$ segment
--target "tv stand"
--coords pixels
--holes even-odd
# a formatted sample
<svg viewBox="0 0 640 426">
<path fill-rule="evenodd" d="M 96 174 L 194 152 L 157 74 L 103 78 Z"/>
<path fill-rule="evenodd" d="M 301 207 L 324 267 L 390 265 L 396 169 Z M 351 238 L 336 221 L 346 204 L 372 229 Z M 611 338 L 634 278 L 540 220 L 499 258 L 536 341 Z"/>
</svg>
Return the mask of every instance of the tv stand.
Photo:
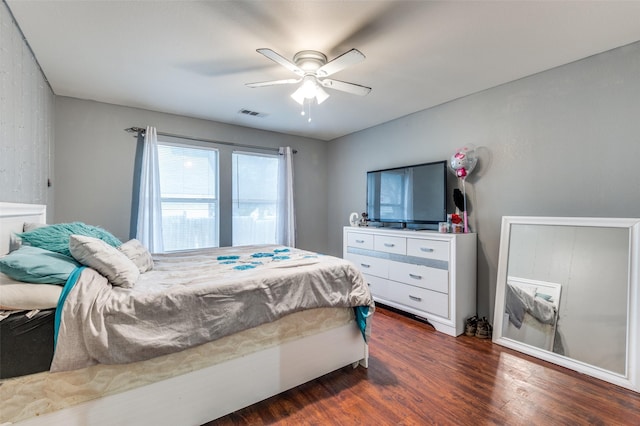
<svg viewBox="0 0 640 426">
<path fill-rule="evenodd" d="M 439 331 L 452 336 L 457 336 L 463 333 L 466 319 L 476 314 L 476 234 L 447 234 L 430 231 L 415 232 L 406 229 L 373 228 L 363 227 L 345 227 L 343 231 L 343 257 L 353 262 L 362 272 L 375 301 L 401 310 L 426 319 Z"/>
</svg>

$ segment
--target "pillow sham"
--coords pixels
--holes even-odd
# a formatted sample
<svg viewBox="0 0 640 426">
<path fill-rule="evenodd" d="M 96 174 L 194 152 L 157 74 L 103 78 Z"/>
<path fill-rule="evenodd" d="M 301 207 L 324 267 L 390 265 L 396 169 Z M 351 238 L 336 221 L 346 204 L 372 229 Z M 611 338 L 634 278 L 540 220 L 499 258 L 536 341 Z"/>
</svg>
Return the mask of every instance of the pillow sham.
<svg viewBox="0 0 640 426">
<path fill-rule="evenodd" d="M 10 235 L 9 246 L 9 253 L 10 253 L 18 249 L 23 245 L 22 239 L 17 234 L 13 233 Z M 31 231 L 37 228 L 43 227 L 48 225 L 44 223 L 26 222 L 23 225 L 23 232 Z"/>
<path fill-rule="evenodd" d="M 82 235 L 96 238 L 101 240 L 114 247 L 120 246 L 122 242 L 106 230 L 80 222 L 74 222 L 72 223 L 64 223 L 51 225 L 38 228 L 19 234 L 23 242 L 34 247 L 38 247 L 55 252 L 63 254 L 67 256 L 71 256 L 69 248 L 69 237 L 72 235 Z"/>
<path fill-rule="evenodd" d="M 0 310 L 23 310 L 46 309 L 55 308 L 62 290 L 62 287 L 58 285 L 42 284 L 31 284 L 15 280 L 0 272 Z"/>
<path fill-rule="evenodd" d="M 12 233 L 9 238 L 9 248 L 8 253 L 10 253 L 19 249 L 22 245 L 22 241 L 19 236 L 14 233 Z"/>
<path fill-rule="evenodd" d="M 112 285 L 127 288 L 133 287 L 138 279 L 140 274 L 138 267 L 122 252 L 100 239 L 82 235 L 71 235 L 69 241 L 69 248 L 73 257 L 79 262 L 94 269 L 102 275 L 107 278 Z"/>
<path fill-rule="evenodd" d="M 70 275 L 76 268 L 80 266 L 73 258 L 61 254 L 36 247 L 26 246 L 22 247 L 1 258 L 0 259 L 0 271 L 15 280 L 28 283 L 45 284 L 55 284 L 64 285 Z"/>
<path fill-rule="evenodd" d="M 25 222 L 23 225 L 23 232 L 27 232 L 40 228 L 44 227 L 49 226 L 49 224 L 43 223 L 29 222 Z"/>
<path fill-rule="evenodd" d="M 154 263 L 151 255 L 147 248 L 137 239 L 132 239 L 122 244 L 118 249 L 120 251 L 138 267 L 141 274 L 153 269 Z"/>
</svg>

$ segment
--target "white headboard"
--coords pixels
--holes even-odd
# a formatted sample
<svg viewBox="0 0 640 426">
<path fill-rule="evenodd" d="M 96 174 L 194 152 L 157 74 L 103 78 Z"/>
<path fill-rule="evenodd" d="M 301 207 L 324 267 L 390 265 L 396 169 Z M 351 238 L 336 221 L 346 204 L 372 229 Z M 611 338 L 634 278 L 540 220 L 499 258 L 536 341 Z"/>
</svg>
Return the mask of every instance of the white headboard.
<svg viewBox="0 0 640 426">
<path fill-rule="evenodd" d="M 0 202 L 0 255 L 8 253 L 10 237 L 11 233 L 19 233 L 23 231 L 24 222 L 41 223 L 46 223 L 46 205 L 13 203 Z"/>
<path fill-rule="evenodd" d="M 546 294 L 552 297 L 551 303 L 558 309 L 559 308 L 562 286 L 561 284 L 523 278 L 508 276 L 507 281 L 508 284 L 533 292 L 533 294 L 538 293 Z"/>
</svg>

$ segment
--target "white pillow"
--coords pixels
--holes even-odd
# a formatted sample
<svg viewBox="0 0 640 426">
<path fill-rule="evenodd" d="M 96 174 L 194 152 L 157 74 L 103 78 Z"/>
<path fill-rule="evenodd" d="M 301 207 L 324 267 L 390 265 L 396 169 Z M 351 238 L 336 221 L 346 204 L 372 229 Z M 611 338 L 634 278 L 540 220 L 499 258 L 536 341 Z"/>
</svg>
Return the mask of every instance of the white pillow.
<svg viewBox="0 0 640 426">
<path fill-rule="evenodd" d="M 118 247 L 118 250 L 125 254 L 139 269 L 141 274 L 153 269 L 154 263 L 151 255 L 147 248 L 142 243 L 135 238 L 124 243 Z"/>
<path fill-rule="evenodd" d="M 20 237 L 14 233 L 13 232 L 10 236 L 8 253 L 10 253 L 19 249 L 22 245 L 22 241 Z"/>
<path fill-rule="evenodd" d="M 0 272 L 0 310 L 23 310 L 46 309 L 55 308 L 62 290 L 62 286 L 46 284 L 32 284 L 14 280 L 6 275 Z"/>
<path fill-rule="evenodd" d="M 45 223 L 25 222 L 23 225 L 23 231 L 25 232 L 29 232 L 36 229 L 47 226 L 49 226 L 49 224 Z"/>
<path fill-rule="evenodd" d="M 8 253 L 18 250 L 22 245 L 22 240 L 17 234 L 13 233 L 10 236 L 9 249 Z M 49 225 L 45 223 L 41 223 L 25 222 L 23 225 L 23 232 L 27 232 L 41 227 L 47 226 Z"/>
<path fill-rule="evenodd" d="M 70 235 L 69 248 L 72 255 L 76 260 L 82 264 L 92 268 L 107 278 L 112 285 L 130 288 L 134 286 L 139 277 L 140 272 L 137 266 L 124 254 L 112 246 L 97 238 L 78 235 Z"/>
</svg>

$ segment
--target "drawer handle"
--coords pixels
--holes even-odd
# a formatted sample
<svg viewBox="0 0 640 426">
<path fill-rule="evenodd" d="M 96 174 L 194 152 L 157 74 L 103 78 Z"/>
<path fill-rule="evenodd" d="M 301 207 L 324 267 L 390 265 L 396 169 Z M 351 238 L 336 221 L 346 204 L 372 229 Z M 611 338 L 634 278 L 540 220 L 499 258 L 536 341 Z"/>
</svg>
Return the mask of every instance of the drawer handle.
<svg viewBox="0 0 640 426">
<path fill-rule="evenodd" d="M 409 276 L 414 279 L 422 279 L 422 276 L 414 274 L 412 274 L 410 272 Z"/>
<path fill-rule="evenodd" d="M 362 244 L 366 241 L 362 240 L 355 240 L 355 242 L 359 244 Z"/>
<path fill-rule="evenodd" d="M 426 247 L 422 247 L 421 246 L 420 251 L 424 252 L 428 252 L 429 253 L 434 252 L 434 250 L 435 249 Z"/>
<path fill-rule="evenodd" d="M 418 302 L 422 301 L 422 298 L 420 297 L 409 295 L 409 298 L 414 301 L 418 301 Z"/>
<path fill-rule="evenodd" d="M 369 268 L 372 267 L 368 264 L 361 263 L 360 265 L 365 268 Z"/>
<path fill-rule="evenodd" d="M 392 243 L 384 243 L 384 246 L 387 247 L 393 247 L 396 245 Z"/>
</svg>

